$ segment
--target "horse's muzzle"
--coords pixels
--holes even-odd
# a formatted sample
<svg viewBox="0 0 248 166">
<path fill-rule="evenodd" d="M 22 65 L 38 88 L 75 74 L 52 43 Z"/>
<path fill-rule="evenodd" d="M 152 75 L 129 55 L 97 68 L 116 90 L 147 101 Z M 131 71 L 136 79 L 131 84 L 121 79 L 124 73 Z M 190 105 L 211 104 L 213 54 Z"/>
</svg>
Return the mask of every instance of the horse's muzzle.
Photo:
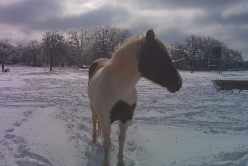
<svg viewBox="0 0 248 166">
<path fill-rule="evenodd" d="M 178 81 L 177 83 L 170 85 L 172 86 L 167 87 L 167 89 L 170 93 L 174 93 L 178 91 L 179 91 L 182 86 L 182 80 L 181 76 L 179 76 Z"/>
</svg>

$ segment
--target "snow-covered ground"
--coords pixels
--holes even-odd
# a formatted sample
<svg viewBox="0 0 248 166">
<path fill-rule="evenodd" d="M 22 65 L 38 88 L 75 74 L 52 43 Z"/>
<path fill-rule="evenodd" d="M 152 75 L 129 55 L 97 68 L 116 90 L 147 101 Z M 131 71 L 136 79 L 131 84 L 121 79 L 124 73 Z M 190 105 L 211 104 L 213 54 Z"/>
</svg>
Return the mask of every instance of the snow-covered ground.
<svg viewBox="0 0 248 166">
<path fill-rule="evenodd" d="M 138 104 L 131 124 L 128 129 L 124 152 L 124 160 L 127 166 L 197 166 L 201 165 L 210 166 L 248 166 L 248 92 L 239 93 L 230 91 L 223 91 L 217 92 L 211 81 L 215 79 L 233 79 L 248 80 L 248 71 L 232 72 L 224 72 L 220 75 L 215 72 L 198 72 L 192 73 L 184 71 L 180 71 L 183 81 L 183 86 L 178 93 L 170 94 L 167 90 L 144 79 L 140 80 L 137 85 L 138 97 Z M 75 166 L 96 166 L 101 165 L 103 158 L 102 137 L 96 143 L 92 143 L 92 123 L 87 92 L 88 77 L 87 70 L 79 70 L 75 68 L 55 68 L 51 73 L 47 67 L 35 68 L 15 65 L 17 66 L 5 66 L 10 68 L 10 72 L 0 74 L 0 166 Z M 112 147 L 110 153 L 110 165 L 117 165 L 118 141 L 118 125 L 116 121 L 112 126 Z"/>
</svg>

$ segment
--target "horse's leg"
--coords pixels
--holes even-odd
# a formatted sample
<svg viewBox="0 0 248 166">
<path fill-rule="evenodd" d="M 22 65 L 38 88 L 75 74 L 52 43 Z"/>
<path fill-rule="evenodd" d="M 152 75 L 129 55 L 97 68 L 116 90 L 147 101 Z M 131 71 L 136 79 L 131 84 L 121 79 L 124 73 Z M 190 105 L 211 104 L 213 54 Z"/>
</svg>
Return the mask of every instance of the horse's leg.
<svg viewBox="0 0 248 166">
<path fill-rule="evenodd" d="M 99 115 L 99 120 L 102 131 L 102 132 L 104 139 L 103 143 L 104 155 L 104 159 L 103 166 L 109 166 L 108 155 L 109 157 L 109 151 L 111 147 L 110 132 L 111 134 L 111 124 L 109 120 L 110 119 L 105 119 L 100 116 Z"/>
<path fill-rule="evenodd" d="M 93 127 L 93 133 L 92 138 L 93 136 L 93 142 L 96 142 L 96 125 L 98 117 L 98 116 L 93 106 L 90 104 L 90 106 L 92 113 Z"/>
<path fill-rule="evenodd" d="M 101 130 L 100 122 L 98 120 L 98 131 L 97 138 L 100 138 L 102 136 L 103 138 Z"/>
<path fill-rule="evenodd" d="M 130 121 L 127 121 L 125 124 L 120 121 L 119 124 L 120 131 L 119 138 L 119 145 L 118 160 L 118 165 L 124 165 L 123 159 L 124 155 L 123 154 L 124 144 L 126 137 L 126 132 L 128 127 L 130 123 Z"/>
</svg>

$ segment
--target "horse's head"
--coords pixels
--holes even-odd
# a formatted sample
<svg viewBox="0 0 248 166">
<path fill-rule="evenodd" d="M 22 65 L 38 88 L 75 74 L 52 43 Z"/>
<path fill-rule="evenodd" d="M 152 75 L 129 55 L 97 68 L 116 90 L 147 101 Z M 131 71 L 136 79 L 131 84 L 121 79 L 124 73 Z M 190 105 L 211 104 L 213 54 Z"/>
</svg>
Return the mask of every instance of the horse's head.
<svg viewBox="0 0 248 166">
<path fill-rule="evenodd" d="M 182 79 L 180 75 L 174 66 L 167 49 L 163 43 L 157 38 L 156 38 L 154 33 L 153 30 L 148 30 L 146 34 L 145 40 L 141 49 L 139 57 L 139 63 L 138 68 L 142 76 L 162 86 L 167 88 L 171 93 L 174 93 L 180 89 L 182 85 Z"/>
</svg>

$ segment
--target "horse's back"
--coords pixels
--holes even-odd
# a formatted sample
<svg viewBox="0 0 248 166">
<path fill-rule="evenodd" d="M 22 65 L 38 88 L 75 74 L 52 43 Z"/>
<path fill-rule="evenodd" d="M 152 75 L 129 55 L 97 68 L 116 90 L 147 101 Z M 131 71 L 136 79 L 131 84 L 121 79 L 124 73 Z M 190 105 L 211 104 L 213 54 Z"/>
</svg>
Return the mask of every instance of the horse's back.
<svg viewBox="0 0 248 166">
<path fill-rule="evenodd" d="M 98 69 L 104 66 L 109 59 L 105 58 L 101 58 L 96 60 L 90 65 L 89 70 L 89 82 L 91 78 Z"/>
</svg>

